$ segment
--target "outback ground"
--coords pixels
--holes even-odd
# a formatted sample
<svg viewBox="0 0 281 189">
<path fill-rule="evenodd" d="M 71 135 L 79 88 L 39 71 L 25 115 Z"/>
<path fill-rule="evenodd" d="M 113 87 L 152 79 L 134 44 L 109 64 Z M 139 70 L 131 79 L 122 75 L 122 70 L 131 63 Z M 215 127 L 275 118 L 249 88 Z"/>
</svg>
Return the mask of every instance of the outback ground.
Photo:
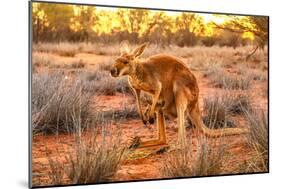
<svg viewBox="0 0 281 189">
<path fill-rule="evenodd" d="M 253 56 L 246 60 L 247 55 L 254 47 L 248 46 L 235 48 L 214 46 L 210 47 L 197 46 L 193 47 L 184 47 L 170 46 L 164 47 L 151 44 L 145 51 L 143 58 L 159 53 L 166 53 L 179 57 L 191 70 L 195 75 L 199 84 L 200 94 L 200 106 L 205 124 L 216 129 L 223 127 L 246 127 L 250 129 L 250 134 L 217 138 L 207 138 L 196 132 L 190 121 L 186 123 L 186 136 L 187 144 L 185 149 L 178 150 L 176 145 L 177 139 L 177 129 L 176 120 L 166 120 L 166 128 L 169 146 L 140 149 L 128 148 L 136 136 L 145 141 L 156 137 L 156 129 L 154 125 L 144 126 L 136 110 L 135 99 L 128 86 L 126 78 L 115 79 L 110 76 L 109 69 L 114 60 L 119 54 L 119 44 L 114 45 L 75 43 L 64 43 L 55 44 L 47 43 L 33 44 L 32 63 L 33 78 L 32 83 L 32 110 L 33 132 L 32 144 L 33 186 L 123 181 L 166 178 L 245 173 L 250 172 L 266 172 L 268 164 L 267 118 L 268 96 L 268 59 L 267 49 L 259 49 Z M 149 97 L 143 94 L 142 99 L 144 106 Z"/>
</svg>

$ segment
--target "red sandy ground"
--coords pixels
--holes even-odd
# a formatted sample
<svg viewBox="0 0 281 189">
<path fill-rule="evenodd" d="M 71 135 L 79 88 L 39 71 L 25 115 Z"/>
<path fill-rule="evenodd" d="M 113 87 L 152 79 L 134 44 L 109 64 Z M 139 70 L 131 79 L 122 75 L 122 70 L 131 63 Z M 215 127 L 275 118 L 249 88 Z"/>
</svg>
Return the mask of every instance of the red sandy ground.
<svg viewBox="0 0 281 189">
<path fill-rule="evenodd" d="M 140 149 L 134 150 L 136 154 L 141 153 L 146 154 L 145 158 L 141 156 L 137 158 L 129 159 L 124 160 L 116 174 L 113 178 L 113 181 L 122 181 L 163 178 L 160 171 L 170 151 L 159 154 L 155 153 L 159 148 Z M 50 169 L 48 165 L 49 163 L 46 154 L 46 143 L 48 147 L 48 155 L 52 157 L 59 151 L 59 153 L 64 153 L 64 147 L 70 146 L 74 141 L 71 136 L 64 134 L 60 134 L 57 136 L 46 136 L 38 135 L 33 137 L 32 156 L 33 170 L 33 178 L 34 184 L 50 184 L 46 175 Z M 229 146 L 227 153 L 231 158 L 225 163 L 226 173 L 228 169 L 232 173 L 239 173 L 239 168 L 243 163 L 243 162 L 250 158 L 251 154 L 247 147 L 247 146 L 244 136 L 232 136 L 224 138 L 224 142 Z M 125 142 L 131 141 L 135 136 L 139 136 L 143 140 L 147 140 L 156 137 L 156 130 L 155 126 L 145 127 L 140 119 L 134 119 L 136 120 L 124 121 L 118 127 L 122 129 L 122 140 Z M 134 97 L 122 94 L 118 94 L 114 96 L 100 96 L 98 100 L 99 109 L 103 111 L 111 109 L 119 109 L 125 106 L 135 103 Z M 220 89 L 212 88 L 207 78 L 204 78 L 202 74 L 196 71 L 193 71 L 196 75 L 198 79 L 200 91 L 200 104 L 202 108 L 202 98 L 208 96 L 220 91 Z M 177 142 L 177 127 L 175 121 L 166 121 L 166 126 L 168 142 L 171 147 Z M 255 106 L 266 107 L 267 103 L 266 97 L 253 98 L 253 102 Z M 187 137 L 192 136 L 193 145 L 198 136 L 193 130 L 192 128 L 187 128 L 186 133 Z M 241 127 L 245 126 L 245 121 L 237 117 L 235 126 Z M 256 92 L 256 97 L 263 88 L 257 85 Z M 59 144 L 57 143 L 63 140 L 63 145 Z M 194 145 L 190 147 L 195 149 Z"/>
</svg>

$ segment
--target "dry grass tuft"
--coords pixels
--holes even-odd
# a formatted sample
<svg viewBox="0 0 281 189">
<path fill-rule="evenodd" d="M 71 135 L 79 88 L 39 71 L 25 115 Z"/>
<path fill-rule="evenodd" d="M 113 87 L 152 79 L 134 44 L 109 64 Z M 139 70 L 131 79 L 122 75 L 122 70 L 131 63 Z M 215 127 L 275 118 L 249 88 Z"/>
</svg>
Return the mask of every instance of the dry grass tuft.
<svg viewBox="0 0 281 189">
<path fill-rule="evenodd" d="M 231 116 L 235 115 L 239 115 L 243 114 L 244 110 L 251 110 L 251 103 L 249 98 L 250 97 L 246 95 L 241 93 L 239 94 L 233 94 L 229 92 L 224 92 L 223 94 L 217 95 L 211 98 L 205 98 L 204 101 L 204 109 L 206 113 L 206 114 L 203 119 L 204 123 L 212 128 L 233 127 L 234 127 L 234 124 L 231 118 Z"/>
<path fill-rule="evenodd" d="M 167 159 L 165 161 L 164 166 L 161 170 L 164 177 L 176 178 L 177 177 L 204 176 L 217 175 L 222 174 L 224 170 L 223 168 L 223 164 L 226 160 L 225 151 L 226 147 L 221 141 L 217 142 L 216 140 L 213 140 L 203 137 L 198 138 L 196 145 L 195 150 L 192 150 L 192 143 L 190 138 L 188 147 L 184 147 L 168 155 Z"/>
<path fill-rule="evenodd" d="M 250 88 L 251 81 L 253 80 L 254 76 L 249 71 L 247 72 L 243 71 L 244 75 L 243 76 L 234 74 L 231 74 L 224 71 L 219 64 L 215 64 L 211 66 L 204 72 L 204 77 L 208 77 L 214 85 L 215 87 L 220 88 L 232 90 L 246 90 Z"/>
<path fill-rule="evenodd" d="M 252 80 L 252 79 L 251 75 L 247 75 L 244 77 L 238 77 L 234 75 L 227 74 L 220 72 L 216 73 L 218 74 L 213 75 L 212 80 L 213 83 L 215 83 L 215 86 L 219 88 L 229 89 L 234 90 L 245 90 L 249 89 L 250 85 L 250 83 Z"/>
<path fill-rule="evenodd" d="M 267 112 L 262 110 L 260 111 L 249 111 L 245 110 L 244 113 L 249 122 L 249 125 L 250 133 L 248 137 L 248 144 L 250 148 L 254 151 L 254 157 L 247 162 L 247 168 L 248 172 L 267 172 L 268 170 L 268 160 L 269 162 L 268 155 L 268 147 L 269 143 L 268 138 L 268 116 Z"/>
<path fill-rule="evenodd" d="M 72 57 L 74 57 L 76 53 L 75 51 L 65 51 L 61 50 L 56 52 L 61 56 Z"/>
<path fill-rule="evenodd" d="M 222 98 L 218 97 L 216 97 L 212 98 L 204 99 L 204 109 L 206 113 L 206 114 L 203 118 L 203 122 L 208 126 L 213 129 L 221 128 L 226 127 L 233 127 L 234 125 L 230 118 L 230 117 L 227 111 L 227 108 Z"/>
<path fill-rule="evenodd" d="M 243 114 L 243 109 L 250 110 L 252 109 L 252 107 L 249 95 L 241 93 L 239 94 L 235 94 L 227 93 L 225 97 L 225 102 L 228 108 L 227 107 L 227 111 L 232 115 L 236 115 L 239 114 L 239 115 Z"/>
<path fill-rule="evenodd" d="M 61 42 L 59 43 L 43 43 L 33 44 L 33 50 L 39 52 L 53 53 L 61 56 L 74 57 L 76 54 L 81 53 L 88 53 L 100 55 L 119 55 L 120 53 L 120 47 L 118 43 L 117 44 L 113 44 L 109 46 L 102 43 L 77 43 Z"/>
<path fill-rule="evenodd" d="M 66 78 L 66 76 L 62 73 L 58 72 L 51 74 L 34 74 L 32 84 L 32 112 L 33 130 L 35 133 L 40 132 L 48 133 L 67 132 L 73 131 L 74 127 L 72 120 L 76 118 L 79 113 L 82 113 L 82 126 L 89 122 L 91 122 L 99 116 L 94 107 L 95 99 L 95 95 L 113 95 L 118 92 L 123 93 L 130 93 L 131 91 L 126 78 L 119 79 L 117 80 L 109 76 L 108 72 L 102 72 L 82 72 L 77 75 L 77 79 Z M 106 112 L 106 118 L 109 119 L 109 114 L 113 119 L 117 119 L 121 117 L 128 118 L 137 117 L 137 112 L 135 108 L 126 108 L 119 112 Z"/>
<path fill-rule="evenodd" d="M 113 64 L 113 58 L 109 57 L 111 58 L 105 58 L 104 57 L 103 62 L 98 63 L 98 69 L 97 67 L 98 70 L 107 71 L 109 72 L 111 67 Z"/>
<path fill-rule="evenodd" d="M 32 56 L 32 62 L 33 66 L 38 67 L 45 67 L 49 66 L 55 62 L 55 59 L 54 58 L 49 56 L 50 55 L 43 54 L 37 55 L 39 54 L 36 54 Z"/>
<path fill-rule="evenodd" d="M 73 123 L 73 119 L 76 119 L 79 114 L 82 114 L 81 118 L 82 126 L 89 122 L 91 122 L 91 109 L 90 107 L 92 94 L 89 93 L 82 90 L 84 86 L 84 82 L 80 80 L 75 81 L 75 82 L 65 79 L 64 75 L 60 73 L 56 73 L 52 74 L 34 74 L 32 81 L 32 116 L 33 132 L 55 133 L 61 131 L 65 132 L 67 131 L 69 132 L 76 128 Z"/>
<path fill-rule="evenodd" d="M 85 136 L 81 136 L 81 130 L 78 130 L 83 126 L 79 125 L 79 120 L 74 120 L 77 127 L 76 131 L 73 136 L 74 138 L 74 146 L 68 146 L 67 150 L 62 154 L 57 151 L 57 155 L 60 159 L 47 156 L 50 168 L 48 175 L 52 185 L 56 184 L 60 185 L 65 184 L 84 184 L 105 182 L 110 181 L 118 169 L 123 158 L 125 154 L 125 148 L 120 139 L 120 132 L 116 131 L 111 131 L 112 129 L 110 125 L 106 125 L 106 127 L 102 127 L 100 135 L 97 130 L 90 131 L 90 135 Z"/>
<path fill-rule="evenodd" d="M 92 72 L 87 72 L 83 74 L 80 76 L 87 84 L 87 89 L 85 90 L 88 90 L 100 95 L 114 95 L 119 92 L 120 93 L 127 93 L 131 94 L 131 89 L 128 83 L 128 81 L 126 77 L 119 78 L 117 79 L 112 77 L 108 71 L 96 71 Z"/>
<path fill-rule="evenodd" d="M 37 44 L 33 44 L 33 50 L 38 52 L 42 52 L 51 53 L 57 54 L 61 56 L 74 57 L 77 52 L 78 52 L 78 48 L 77 48 L 76 44 L 70 43 L 39 43 Z"/>
<path fill-rule="evenodd" d="M 86 63 L 81 59 L 78 60 L 80 61 L 74 62 L 71 64 L 71 68 L 76 69 L 84 68 L 86 65 Z"/>
</svg>

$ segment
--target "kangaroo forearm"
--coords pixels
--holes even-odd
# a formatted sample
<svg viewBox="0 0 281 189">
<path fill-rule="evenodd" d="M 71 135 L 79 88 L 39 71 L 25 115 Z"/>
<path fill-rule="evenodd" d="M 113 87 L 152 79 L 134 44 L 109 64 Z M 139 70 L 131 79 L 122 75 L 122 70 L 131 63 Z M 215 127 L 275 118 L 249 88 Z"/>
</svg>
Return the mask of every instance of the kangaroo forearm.
<svg viewBox="0 0 281 189">
<path fill-rule="evenodd" d="M 157 91 L 156 91 L 154 96 L 153 96 L 151 108 L 151 113 L 152 115 L 155 111 L 156 105 L 158 103 L 160 95 L 162 88 L 162 87 L 161 83 L 159 83 Z"/>
<path fill-rule="evenodd" d="M 137 107 L 140 117 L 141 115 L 142 121 L 144 118 L 141 106 L 140 101 L 140 90 L 136 89 L 133 88 L 136 100 Z"/>
<path fill-rule="evenodd" d="M 143 117 L 144 119 L 143 114 L 141 106 L 139 97 L 137 95 L 136 99 L 137 103 L 137 108 L 140 115 L 143 120 Z"/>
</svg>

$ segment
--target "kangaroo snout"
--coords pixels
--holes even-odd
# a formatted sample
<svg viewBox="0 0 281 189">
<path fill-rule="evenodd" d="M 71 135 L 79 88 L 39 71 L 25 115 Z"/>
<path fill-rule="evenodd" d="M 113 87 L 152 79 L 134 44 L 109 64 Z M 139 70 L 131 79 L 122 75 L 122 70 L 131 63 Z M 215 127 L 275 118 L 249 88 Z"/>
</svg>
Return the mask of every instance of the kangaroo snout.
<svg viewBox="0 0 281 189">
<path fill-rule="evenodd" d="M 113 77 L 117 77 L 119 73 L 117 68 L 112 68 L 110 71 L 110 72 Z"/>
</svg>

